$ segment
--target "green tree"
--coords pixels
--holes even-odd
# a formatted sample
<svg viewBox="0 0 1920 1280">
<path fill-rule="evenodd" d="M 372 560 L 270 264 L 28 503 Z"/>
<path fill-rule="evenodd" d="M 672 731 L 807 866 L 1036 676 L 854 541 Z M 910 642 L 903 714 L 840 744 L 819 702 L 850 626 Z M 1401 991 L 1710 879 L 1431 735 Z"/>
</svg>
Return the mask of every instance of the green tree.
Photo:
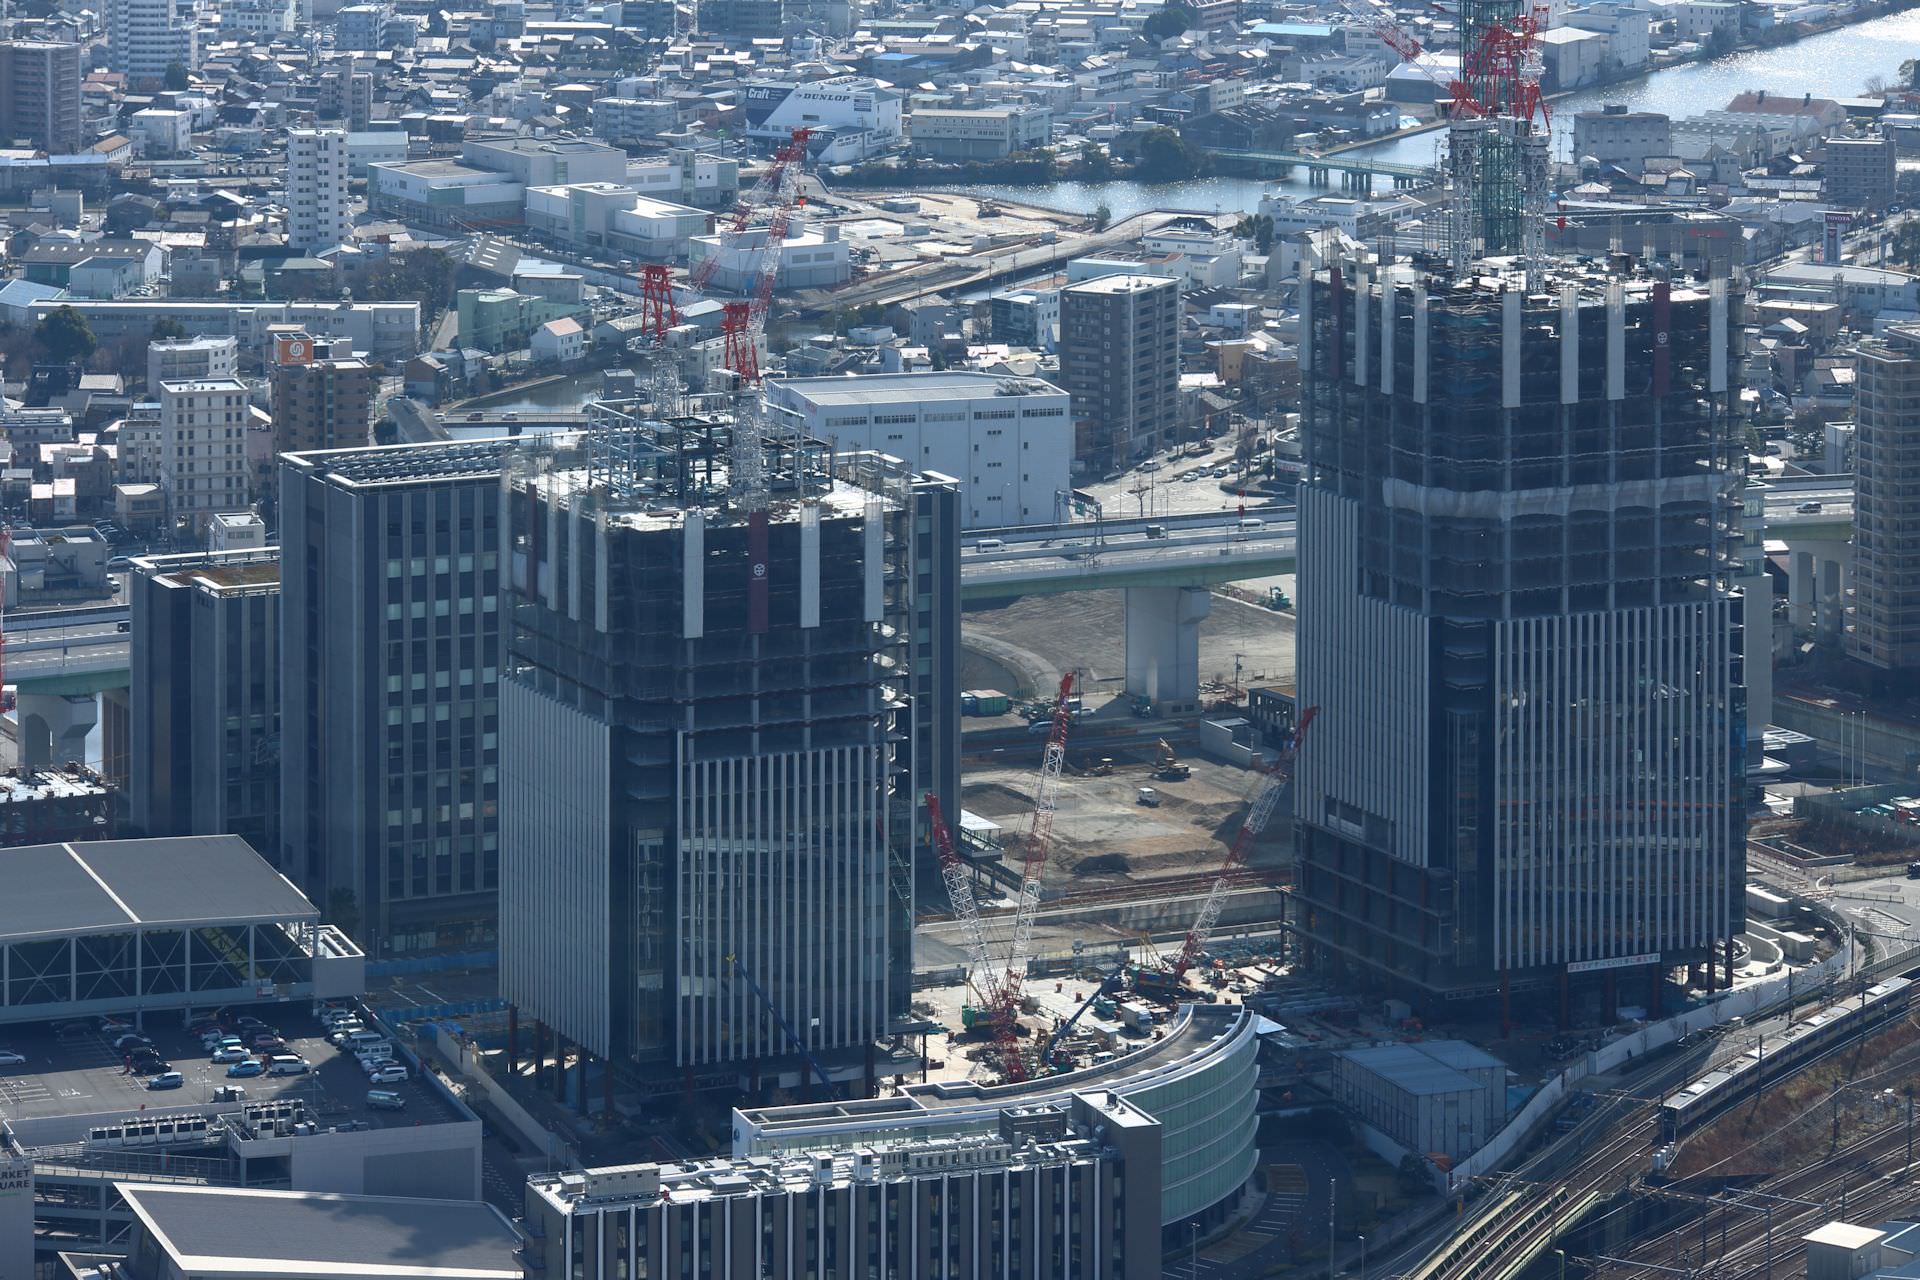
<svg viewBox="0 0 1920 1280">
<path fill-rule="evenodd" d="M 1920 59 L 1909 59 L 1901 62 L 1898 73 L 1902 81 L 1910 88 L 1920 88 Z"/>
<path fill-rule="evenodd" d="M 1139 159 L 1134 176 L 1141 181 L 1151 183 L 1182 181 L 1198 176 L 1205 171 L 1205 157 L 1189 147 L 1176 131 L 1163 127 L 1147 130 L 1140 143 Z"/>
<path fill-rule="evenodd" d="M 190 75 L 186 64 L 174 62 L 168 65 L 164 74 L 164 87 L 167 91 L 178 92 L 187 90 L 190 86 Z"/>
<path fill-rule="evenodd" d="M 1105 230 L 1112 220 L 1112 211 L 1109 205 L 1101 203 L 1094 211 L 1091 217 L 1092 225 L 1095 231 Z"/>
<path fill-rule="evenodd" d="M 1265 254 L 1270 252 L 1275 232 L 1272 218 L 1265 215 L 1246 215 L 1235 225 L 1234 234 L 1239 238 L 1254 241 L 1258 253 Z"/>
<path fill-rule="evenodd" d="M 184 326 L 176 319 L 170 316 L 164 316 L 153 323 L 149 337 L 150 341 L 161 341 L 183 339 L 189 336 Z"/>
<path fill-rule="evenodd" d="M 1142 27 L 1142 33 L 1148 39 L 1156 43 L 1179 35 L 1191 28 L 1195 14 L 1186 4 L 1176 3 L 1167 4 L 1147 17 Z"/>
<path fill-rule="evenodd" d="M 1078 155 L 1078 171 L 1075 175 L 1079 180 L 1087 182 L 1102 182 L 1110 180 L 1114 174 L 1111 158 L 1103 147 L 1093 142 L 1081 143 Z"/>
<path fill-rule="evenodd" d="M 34 345 L 39 356 L 52 363 L 83 363 L 92 355 L 98 344 L 84 317 L 71 306 L 62 306 L 44 316 L 34 330 Z"/>
</svg>

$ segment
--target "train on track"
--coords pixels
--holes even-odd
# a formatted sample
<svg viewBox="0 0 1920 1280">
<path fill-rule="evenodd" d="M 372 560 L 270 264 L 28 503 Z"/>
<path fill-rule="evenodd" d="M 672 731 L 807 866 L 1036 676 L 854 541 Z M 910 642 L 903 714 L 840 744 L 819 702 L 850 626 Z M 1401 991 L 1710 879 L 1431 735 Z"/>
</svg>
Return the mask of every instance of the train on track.
<svg viewBox="0 0 1920 1280">
<path fill-rule="evenodd" d="M 1661 1137 L 1666 1142 L 1685 1136 L 1772 1081 L 1800 1069 L 1845 1042 L 1869 1035 L 1906 1015 L 1914 992 L 1914 981 L 1907 977 L 1894 977 L 1879 982 L 1858 995 L 1833 1003 L 1793 1023 L 1776 1038 L 1759 1040 L 1728 1065 L 1714 1069 L 1663 1100 L 1660 1109 Z"/>
</svg>

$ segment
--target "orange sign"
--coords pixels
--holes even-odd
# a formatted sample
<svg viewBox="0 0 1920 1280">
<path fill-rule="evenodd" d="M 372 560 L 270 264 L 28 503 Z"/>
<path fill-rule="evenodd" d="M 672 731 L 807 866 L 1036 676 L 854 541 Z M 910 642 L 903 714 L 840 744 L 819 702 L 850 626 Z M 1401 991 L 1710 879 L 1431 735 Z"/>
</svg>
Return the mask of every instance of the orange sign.
<svg viewBox="0 0 1920 1280">
<path fill-rule="evenodd" d="M 281 335 L 277 337 L 276 350 L 276 362 L 283 365 L 300 365 L 311 364 L 313 357 L 313 345 L 311 339 L 303 335 Z"/>
</svg>

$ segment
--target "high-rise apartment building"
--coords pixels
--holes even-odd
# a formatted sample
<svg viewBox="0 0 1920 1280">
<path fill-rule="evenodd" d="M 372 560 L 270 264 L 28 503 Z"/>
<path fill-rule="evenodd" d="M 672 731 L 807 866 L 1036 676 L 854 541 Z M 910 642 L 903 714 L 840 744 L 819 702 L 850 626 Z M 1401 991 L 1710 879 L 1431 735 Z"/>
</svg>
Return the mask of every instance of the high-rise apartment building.
<svg viewBox="0 0 1920 1280">
<path fill-rule="evenodd" d="M 374 396 L 379 382 L 373 366 L 351 355 L 350 343 L 339 340 L 317 340 L 305 333 L 277 335 L 270 375 L 270 391 L 276 453 L 285 453 L 361 447 L 369 443 Z"/>
<path fill-rule="evenodd" d="M 1859 343 L 1856 359 L 1853 562 L 1853 616 L 1846 643 L 1849 654 L 1870 669 L 1884 686 L 1908 688 L 1920 665 L 1920 325 L 1894 325 L 1882 337 Z"/>
<path fill-rule="evenodd" d="M 161 382 L 158 391 L 161 413 L 159 480 L 172 522 L 189 526 L 197 537 L 213 513 L 240 510 L 249 504 L 248 466 L 245 454 L 245 435 L 249 414 L 247 385 L 231 377 Z"/>
<path fill-rule="evenodd" d="M 231 336 L 200 336 L 192 338 L 150 341 L 148 345 L 147 385 L 150 395 L 156 396 L 162 382 L 234 378 L 238 372 L 238 338 Z"/>
<path fill-rule="evenodd" d="M 276 548 L 242 551 L 137 557 L 129 581 L 131 678 L 129 692 L 132 747 L 129 753 L 130 826 L 145 836 L 240 835 L 269 862 L 279 857 L 280 563 Z"/>
<path fill-rule="evenodd" d="M 502 763 L 501 975 L 506 998 L 594 1056 L 668 1079 L 731 1083 L 750 1060 L 787 1058 L 796 1051 L 782 1024 L 855 1078 L 869 1071 L 863 1051 L 908 1009 L 914 817 L 934 764 L 910 750 L 917 589 L 950 596 L 956 585 L 935 575 L 953 566 L 953 482 L 930 480 L 946 513 L 919 520 L 915 477 L 875 454 L 828 459 L 826 445 L 805 440 L 769 454 L 773 510 L 757 516 L 726 495 L 725 423 L 640 424 L 603 408 L 602 428 L 574 441 L 528 443 L 506 479 L 513 618 L 500 711 L 511 749 Z"/>
<path fill-rule="evenodd" d="M 1159 276 L 1119 274 L 1096 277 L 1063 289 L 1060 300 L 1060 377 L 1071 397 L 1076 431 L 1075 456 L 1098 471 L 1124 466 L 1137 457 L 1171 444 L 1177 437 L 1179 417 L 1179 281 Z"/>
<path fill-rule="evenodd" d="M 378 956 L 490 944 L 497 915 L 499 719 L 499 485 L 506 440 L 351 449 L 281 457 L 280 529 L 283 563 L 281 867 L 329 911 L 357 922 L 354 936 Z"/>
<path fill-rule="evenodd" d="M 348 197 L 348 163 L 345 131 L 297 129 L 288 132 L 287 176 L 288 246 L 300 253 L 311 254 L 340 245 L 348 240 L 351 227 L 351 207 Z"/>
<path fill-rule="evenodd" d="M 82 61 L 80 44 L 40 41 L 0 41 L 0 135 L 9 140 L 24 139 L 53 155 L 77 154 L 86 142 L 82 135 L 81 98 Z"/>
<path fill-rule="evenodd" d="M 1884 209 L 1896 195 L 1896 148 L 1893 138 L 1886 136 L 1834 137 L 1825 141 L 1824 193 L 1829 200 L 1848 208 L 1872 210 Z"/>
<path fill-rule="evenodd" d="M 1340 261 L 1303 272 L 1301 348 L 1306 474 L 1300 488 L 1298 702 L 1319 708 L 1296 772 L 1299 928 L 1314 968 L 1424 999 L 1559 986 L 1563 1017 L 1572 986 L 1611 993 L 1623 971 L 1657 984 L 1666 967 L 1714 960 L 1744 925 L 1742 601 L 1730 585 L 1741 569 L 1736 300 L 1727 280 L 1688 285 L 1642 274 L 1559 268 L 1539 288 L 1489 266 L 1451 284 L 1403 265 Z"/>
<path fill-rule="evenodd" d="M 110 69 L 142 85 L 162 83 L 170 66 L 179 65 L 191 71 L 198 67 L 197 30 L 193 24 L 175 19 L 173 0 L 108 0 L 106 11 Z"/>
</svg>

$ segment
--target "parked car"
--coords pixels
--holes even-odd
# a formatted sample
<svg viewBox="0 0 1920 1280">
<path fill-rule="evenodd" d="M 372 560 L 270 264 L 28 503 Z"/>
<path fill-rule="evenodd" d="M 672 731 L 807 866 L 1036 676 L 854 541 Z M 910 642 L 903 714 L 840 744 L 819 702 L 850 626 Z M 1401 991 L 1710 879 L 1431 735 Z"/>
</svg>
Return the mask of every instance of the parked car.
<svg viewBox="0 0 1920 1280">
<path fill-rule="evenodd" d="M 340 1023 L 327 1037 L 329 1042 L 337 1046 L 345 1046 L 355 1033 L 366 1029 L 363 1024 L 356 1020 Z"/>
<path fill-rule="evenodd" d="M 184 1084 L 184 1076 L 178 1071 L 166 1071 L 149 1078 L 146 1082 L 146 1088 L 150 1090 L 162 1090 L 182 1088 Z"/>
<path fill-rule="evenodd" d="M 407 1081 L 410 1077 L 407 1068 L 403 1065 L 396 1063 L 391 1063 L 375 1071 L 369 1072 L 369 1078 L 371 1082 L 379 1084 L 387 1084 Z"/>
<path fill-rule="evenodd" d="M 363 1059 L 360 1064 L 364 1072 L 370 1076 L 391 1066 L 399 1065 L 393 1058 Z"/>
<path fill-rule="evenodd" d="M 98 1022 L 98 1030 L 104 1035 L 111 1035 L 123 1033 L 133 1030 L 133 1025 L 129 1022 L 114 1016 L 105 1016 Z"/>
<path fill-rule="evenodd" d="M 278 1076 L 307 1074 L 311 1068 L 309 1063 L 303 1058 L 293 1055 L 277 1055 L 272 1058 L 268 1067 L 269 1074 Z"/>
<path fill-rule="evenodd" d="M 7 1050 L 0 1050 L 0 1065 L 23 1065 L 26 1061 L 25 1056 L 15 1051 Z"/>
<path fill-rule="evenodd" d="M 236 1045 L 224 1045 L 214 1049 L 210 1060 L 217 1064 L 230 1064 L 248 1060 L 248 1054 L 244 1049 Z"/>
<path fill-rule="evenodd" d="M 254 1059 L 249 1059 L 229 1065 L 225 1074 L 230 1078 L 247 1078 L 260 1076 L 266 1073 L 266 1065 Z"/>
<path fill-rule="evenodd" d="M 271 1033 L 261 1033 L 252 1037 L 248 1043 L 250 1047 L 257 1051 L 265 1051 L 276 1050 L 284 1047 L 285 1042 L 279 1035 Z"/>
<path fill-rule="evenodd" d="M 406 1105 L 404 1097 L 394 1091 L 379 1089 L 367 1090 L 366 1103 L 369 1109 L 401 1111 L 405 1110 Z"/>
<path fill-rule="evenodd" d="M 132 1032 L 126 1032 L 112 1039 L 112 1047 L 123 1052 L 139 1047 L 151 1047 L 152 1041 L 145 1036 Z"/>
</svg>

